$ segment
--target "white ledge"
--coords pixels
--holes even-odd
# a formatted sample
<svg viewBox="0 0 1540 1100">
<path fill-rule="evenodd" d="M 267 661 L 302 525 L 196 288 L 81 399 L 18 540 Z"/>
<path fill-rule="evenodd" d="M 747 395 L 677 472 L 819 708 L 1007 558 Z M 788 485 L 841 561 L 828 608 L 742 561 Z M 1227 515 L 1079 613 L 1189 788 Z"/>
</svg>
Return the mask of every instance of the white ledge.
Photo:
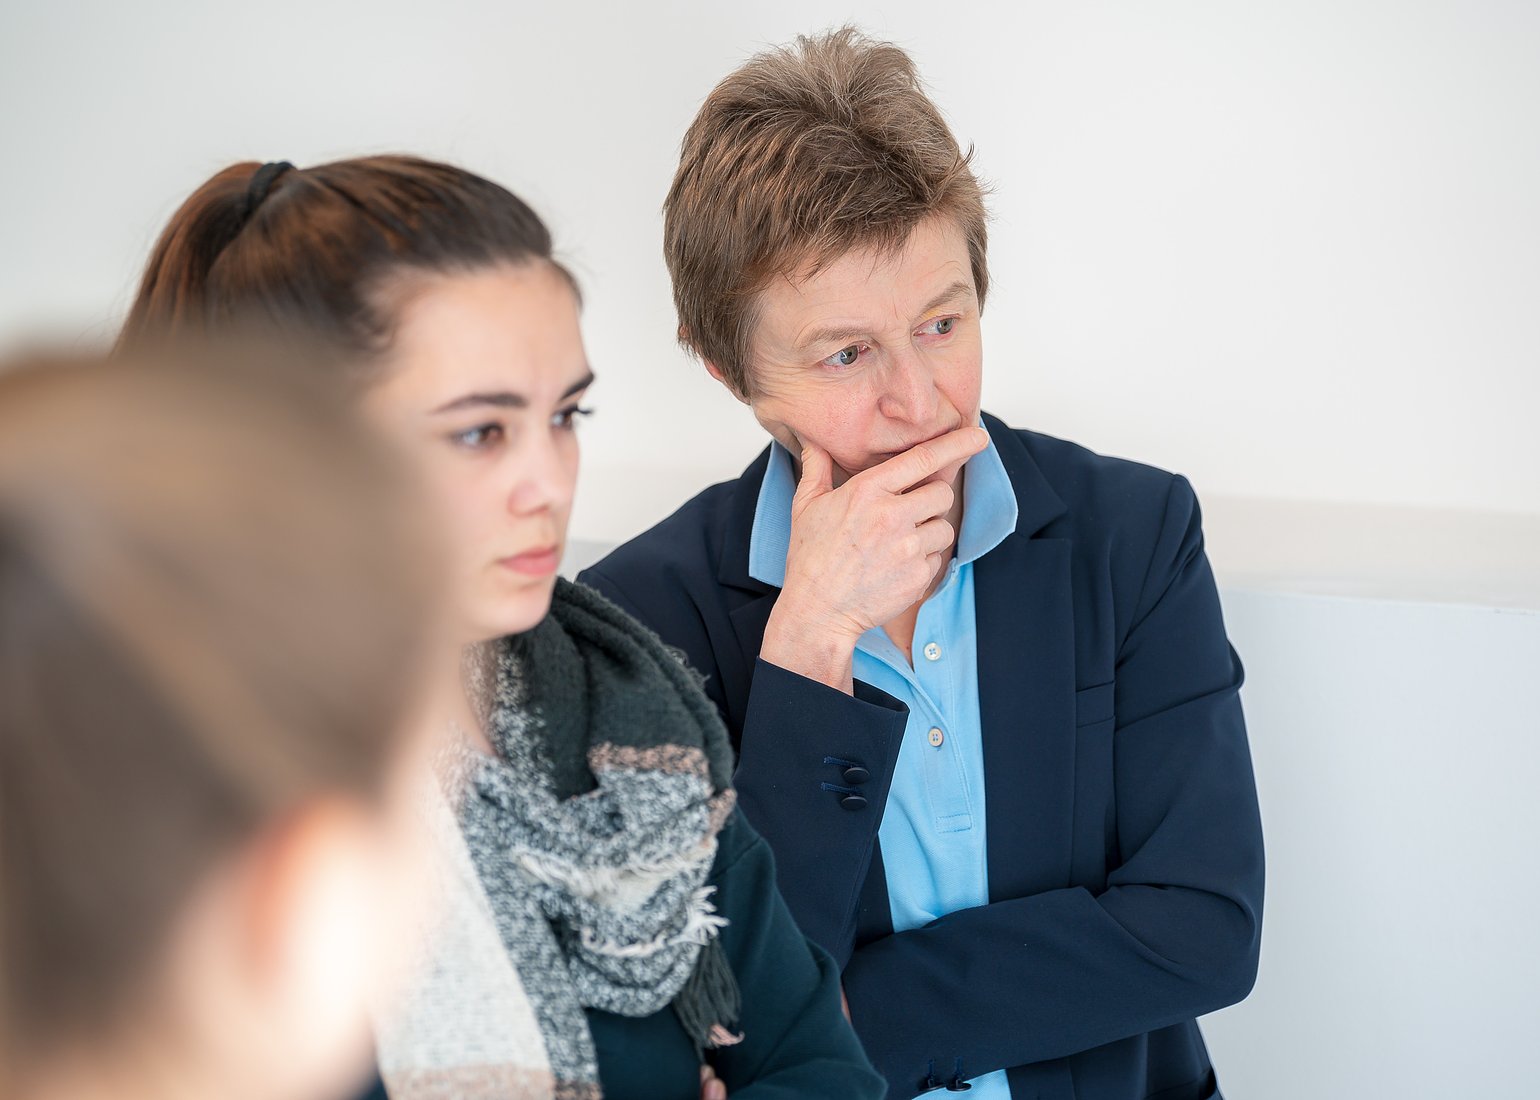
<svg viewBox="0 0 1540 1100">
<path fill-rule="evenodd" d="M 1216 497 L 1203 500 L 1206 546 L 1220 586 L 1232 591 L 1262 591 L 1421 603 L 1460 604 L 1504 610 L 1540 611 L 1540 514 L 1442 510 L 1348 503 Z"/>
<path fill-rule="evenodd" d="M 1416 508 L 1373 504 L 1202 495 L 1207 552 L 1222 590 L 1251 591 L 1406 602 L 1465 605 L 1540 613 L 1540 513 L 1507 513 Z M 564 570 L 569 575 L 658 521 L 700 489 L 732 462 L 701 462 L 706 468 L 585 469 L 572 524 L 572 543 Z"/>
</svg>

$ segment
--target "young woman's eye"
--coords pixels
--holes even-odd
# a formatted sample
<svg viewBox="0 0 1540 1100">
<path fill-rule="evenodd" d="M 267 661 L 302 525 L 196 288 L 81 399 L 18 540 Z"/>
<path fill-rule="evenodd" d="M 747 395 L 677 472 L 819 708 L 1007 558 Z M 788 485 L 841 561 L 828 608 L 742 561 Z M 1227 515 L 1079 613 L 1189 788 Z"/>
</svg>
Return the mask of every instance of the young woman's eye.
<svg viewBox="0 0 1540 1100">
<path fill-rule="evenodd" d="M 579 419 L 593 415 L 594 409 L 574 405 L 560 410 L 553 416 L 552 424 L 559 429 L 571 431 L 575 429 Z"/>
<path fill-rule="evenodd" d="M 495 424 L 485 424 L 452 434 L 448 437 L 451 443 L 464 449 L 474 451 L 484 450 L 501 441 L 504 436 L 502 426 Z"/>
<path fill-rule="evenodd" d="M 929 323 L 920 330 L 922 335 L 931 335 L 944 336 L 950 333 L 953 329 L 957 320 L 957 317 L 941 317 Z"/>
<path fill-rule="evenodd" d="M 844 348 L 823 360 L 822 365 L 832 367 L 843 367 L 853 365 L 864 351 L 869 349 L 863 344 L 854 344 Z"/>
</svg>

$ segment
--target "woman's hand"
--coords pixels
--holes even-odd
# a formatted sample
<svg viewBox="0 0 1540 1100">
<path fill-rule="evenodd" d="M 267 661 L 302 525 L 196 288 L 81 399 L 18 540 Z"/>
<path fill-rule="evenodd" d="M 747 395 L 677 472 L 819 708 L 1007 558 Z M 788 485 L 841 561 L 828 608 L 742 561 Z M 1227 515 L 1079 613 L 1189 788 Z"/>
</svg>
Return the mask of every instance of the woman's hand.
<svg viewBox="0 0 1540 1100">
<path fill-rule="evenodd" d="M 702 1064 L 701 1069 L 701 1100 L 727 1100 L 727 1093 L 725 1085 L 715 1074 L 714 1070 L 711 1066 Z"/>
<path fill-rule="evenodd" d="M 863 633 L 893 620 L 922 599 L 949 556 L 957 534 L 945 518 L 955 502 L 950 484 L 925 481 L 947 467 L 982 451 L 988 444 L 987 432 L 977 426 L 961 428 L 919 445 L 849 479 L 837 489 L 832 485 L 833 465 L 829 455 L 814 444 L 803 445 L 801 479 L 792 504 L 792 528 L 785 583 L 768 622 L 760 657 L 778 666 L 850 693 L 853 649 Z"/>
</svg>

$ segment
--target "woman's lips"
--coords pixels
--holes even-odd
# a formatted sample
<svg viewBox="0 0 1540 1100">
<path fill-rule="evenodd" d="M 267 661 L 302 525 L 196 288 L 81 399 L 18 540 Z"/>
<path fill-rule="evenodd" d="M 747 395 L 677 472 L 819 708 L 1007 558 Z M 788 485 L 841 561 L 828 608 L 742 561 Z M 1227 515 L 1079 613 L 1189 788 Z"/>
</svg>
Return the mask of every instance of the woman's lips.
<svg viewBox="0 0 1540 1100">
<path fill-rule="evenodd" d="M 876 452 L 877 463 L 888 461 L 919 446 L 949 434 L 962 426 L 960 424 L 956 426 L 917 440 L 904 447 L 895 450 Z"/>
<path fill-rule="evenodd" d="M 561 553 L 558 545 L 530 550 L 510 557 L 499 559 L 499 564 L 519 574 L 530 576 L 546 576 L 555 573 L 561 561 Z"/>
</svg>

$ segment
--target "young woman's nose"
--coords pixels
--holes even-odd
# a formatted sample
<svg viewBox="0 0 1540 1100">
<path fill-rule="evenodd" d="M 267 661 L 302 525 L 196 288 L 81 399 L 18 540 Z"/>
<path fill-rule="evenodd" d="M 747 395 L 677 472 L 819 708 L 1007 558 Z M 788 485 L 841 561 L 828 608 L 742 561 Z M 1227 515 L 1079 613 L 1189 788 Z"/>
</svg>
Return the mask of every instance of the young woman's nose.
<svg viewBox="0 0 1540 1100">
<path fill-rule="evenodd" d="M 879 411 L 888 418 L 926 426 L 933 422 L 939 401 L 933 370 L 923 357 L 911 349 L 903 349 L 892 354 L 887 365 L 883 391 L 879 401 Z"/>
<path fill-rule="evenodd" d="M 508 510 L 515 515 L 528 515 L 569 504 L 573 494 L 575 478 L 575 464 L 564 454 L 558 430 L 531 432 L 515 456 L 514 482 L 508 498 Z"/>
</svg>

